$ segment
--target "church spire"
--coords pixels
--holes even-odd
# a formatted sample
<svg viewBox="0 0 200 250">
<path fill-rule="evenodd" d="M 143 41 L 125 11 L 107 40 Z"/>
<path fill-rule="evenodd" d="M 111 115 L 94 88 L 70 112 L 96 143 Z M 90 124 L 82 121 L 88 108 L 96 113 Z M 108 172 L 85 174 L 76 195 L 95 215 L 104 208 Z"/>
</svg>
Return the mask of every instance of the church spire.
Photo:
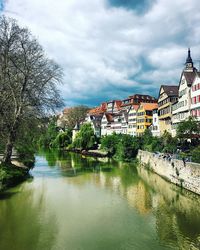
<svg viewBox="0 0 200 250">
<path fill-rule="evenodd" d="M 190 47 L 189 49 L 188 47 L 188 56 L 187 56 L 185 65 L 186 65 L 185 69 L 191 71 L 189 70 L 193 70 L 193 61 L 191 57 Z"/>
</svg>

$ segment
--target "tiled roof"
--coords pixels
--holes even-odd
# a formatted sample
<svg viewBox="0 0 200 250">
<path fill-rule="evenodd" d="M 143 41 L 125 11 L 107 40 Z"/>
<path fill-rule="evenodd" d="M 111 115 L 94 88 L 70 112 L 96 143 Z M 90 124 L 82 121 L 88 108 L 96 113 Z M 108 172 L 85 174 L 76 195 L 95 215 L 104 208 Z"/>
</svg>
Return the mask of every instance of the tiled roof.
<svg viewBox="0 0 200 250">
<path fill-rule="evenodd" d="M 107 119 L 108 122 L 112 122 L 113 120 L 113 114 L 109 113 L 105 113 L 105 115 Z"/>
<path fill-rule="evenodd" d="M 194 80 L 196 75 L 196 71 L 190 72 L 188 72 L 184 71 L 183 74 L 184 75 L 187 82 L 188 86 L 191 86 Z"/>
<path fill-rule="evenodd" d="M 158 104 L 156 103 L 141 103 L 140 105 L 144 107 L 145 110 L 153 110 L 158 108 Z"/>
<path fill-rule="evenodd" d="M 139 107 L 139 105 L 132 105 L 133 108 L 137 111 L 137 110 Z"/>
<path fill-rule="evenodd" d="M 146 100 L 144 99 L 151 100 L 156 100 L 156 98 L 152 96 L 143 94 L 136 94 L 129 96 L 129 98 L 134 99 L 141 99 Z"/>
<path fill-rule="evenodd" d="M 101 107 L 97 107 L 90 110 L 89 111 L 88 113 L 92 115 L 93 114 L 101 114 L 105 112 L 106 110 L 104 107 L 100 106 Z"/>
<path fill-rule="evenodd" d="M 121 108 L 122 101 L 120 100 L 116 100 L 115 103 L 116 105 L 118 110 L 122 109 Z"/>
<path fill-rule="evenodd" d="M 163 88 L 165 93 L 169 96 L 178 96 L 178 86 L 172 85 L 161 85 L 161 88 Z"/>
</svg>

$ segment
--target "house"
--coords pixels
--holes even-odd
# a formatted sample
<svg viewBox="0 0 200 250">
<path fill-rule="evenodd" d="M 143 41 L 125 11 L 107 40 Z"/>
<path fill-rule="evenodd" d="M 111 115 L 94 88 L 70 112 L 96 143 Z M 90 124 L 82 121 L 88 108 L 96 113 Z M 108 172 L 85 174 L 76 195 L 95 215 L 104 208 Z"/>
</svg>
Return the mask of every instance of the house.
<svg viewBox="0 0 200 250">
<path fill-rule="evenodd" d="M 127 134 L 134 136 L 136 136 L 137 124 L 137 112 L 139 105 L 132 105 L 128 112 L 128 125 Z"/>
<path fill-rule="evenodd" d="M 138 94 L 134 94 L 134 95 L 128 97 L 131 99 L 132 104 L 148 103 L 157 103 L 157 99 L 149 95 Z"/>
<path fill-rule="evenodd" d="M 97 137 L 101 137 L 101 122 L 103 115 L 104 114 L 100 114 L 92 115 L 88 114 L 86 117 L 86 118 L 84 122 L 85 123 L 90 123 L 94 131 L 94 133 Z"/>
<path fill-rule="evenodd" d="M 190 49 L 188 49 L 188 55 L 186 60 L 185 67 L 181 75 L 178 88 L 178 99 L 176 103 L 174 103 L 172 113 L 173 114 L 172 121 L 172 134 L 175 135 L 176 133 L 176 129 L 179 123 L 183 121 L 188 118 L 191 114 L 191 87 L 197 75 L 198 75 L 197 70 L 193 65 L 193 63 L 190 52 Z M 192 91 L 193 97 L 194 97 L 193 101 L 195 102 L 195 97 L 196 93 L 193 93 L 196 91 Z"/>
<path fill-rule="evenodd" d="M 109 113 L 104 113 L 103 117 L 102 115 L 101 124 L 101 136 L 103 136 L 107 135 L 112 134 L 111 127 L 111 123 L 113 120 L 113 114 Z"/>
<path fill-rule="evenodd" d="M 200 120 L 200 72 L 197 72 L 197 73 L 191 87 L 191 108 L 190 106 L 191 112 L 191 116 L 196 117 L 199 122 Z"/>
<path fill-rule="evenodd" d="M 153 110 L 157 108 L 158 106 L 158 104 L 156 103 L 141 103 L 137 111 L 137 128 L 136 132 L 138 136 L 142 135 L 146 129 L 150 127 L 152 123 L 153 115 Z"/>
<path fill-rule="evenodd" d="M 178 99 L 178 86 L 165 85 L 161 85 L 159 93 L 158 104 L 158 113 L 159 121 L 160 135 L 161 135 L 165 132 L 163 131 L 167 131 L 171 133 L 172 123 L 172 104 L 174 104 Z"/>
<path fill-rule="evenodd" d="M 153 109 L 153 113 L 152 124 L 149 128 L 152 133 L 153 136 L 160 136 L 159 120 L 158 113 L 158 108 L 154 108 L 156 109 Z"/>
<path fill-rule="evenodd" d="M 122 102 L 121 100 L 114 100 L 106 102 L 107 108 L 106 112 L 107 111 L 109 113 L 115 113 L 121 110 L 121 106 Z"/>
<path fill-rule="evenodd" d="M 100 106 L 89 110 L 88 114 L 93 115 L 103 114 L 103 113 L 107 111 L 107 105 L 104 101 Z"/>
<path fill-rule="evenodd" d="M 124 110 L 128 110 L 130 109 L 132 105 L 139 105 L 141 102 L 146 103 L 157 103 L 157 100 L 153 97 L 149 95 L 136 94 L 131 96 L 130 96 L 126 99 L 122 100 L 121 109 Z"/>
</svg>

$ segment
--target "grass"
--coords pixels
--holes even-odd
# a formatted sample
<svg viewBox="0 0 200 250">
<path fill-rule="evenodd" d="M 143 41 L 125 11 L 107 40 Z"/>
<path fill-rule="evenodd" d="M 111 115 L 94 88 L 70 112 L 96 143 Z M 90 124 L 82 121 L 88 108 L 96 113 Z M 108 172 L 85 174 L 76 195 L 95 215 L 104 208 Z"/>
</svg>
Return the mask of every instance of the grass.
<svg viewBox="0 0 200 250">
<path fill-rule="evenodd" d="M 23 168 L 18 167 L 12 164 L 7 165 L 3 164 L 0 164 L 0 191 L 4 191 L 5 189 L 16 185 L 26 179 L 29 175 L 29 169 Z"/>
</svg>

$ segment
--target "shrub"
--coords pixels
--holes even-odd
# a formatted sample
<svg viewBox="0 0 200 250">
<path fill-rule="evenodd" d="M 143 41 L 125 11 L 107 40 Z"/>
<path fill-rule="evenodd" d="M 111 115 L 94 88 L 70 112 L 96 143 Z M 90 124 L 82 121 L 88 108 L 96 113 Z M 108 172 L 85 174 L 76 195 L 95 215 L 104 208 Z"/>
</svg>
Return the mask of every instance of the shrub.
<svg viewBox="0 0 200 250">
<path fill-rule="evenodd" d="M 71 145 L 71 131 L 66 131 L 68 132 L 63 132 L 58 134 L 54 141 L 52 143 L 52 147 L 55 148 L 60 148 L 67 147 L 70 143 Z"/>
<path fill-rule="evenodd" d="M 130 135 L 122 135 L 121 139 L 117 145 L 117 148 L 115 156 L 116 157 L 121 160 L 129 161 L 130 160 L 136 157 L 138 150 L 138 144 L 135 140 L 135 137 L 134 137 Z"/>
<path fill-rule="evenodd" d="M 200 146 L 196 147 L 194 150 L 193 149 L 191 153 L 192 157 L 192 161 L 198 163 L 200 163 Z"/>
<path fill-rule="evenodd" d="M 73 147 L 76 148 L 83 149 L 87 150 L 92 148 L 96 145 L 97 139 L 96 141 L 96 136 L 95 136 L 93 128 L 92 128 L 90 123 L 87 123 L 82 125 L 80 130 L 77 134 L 73 143 Z"/>
<path fill-rule="evenodd" d="M 115 133 L 114 133 L 111 135 L 104 136 L 101 140 L 101 149 L 102 149 L 108 152 L 109 154 L 114 155 L 116 153 L 117 147 L 118 144 L 121 138 L 121 135 L 119 135 Z"/>
</svg>

